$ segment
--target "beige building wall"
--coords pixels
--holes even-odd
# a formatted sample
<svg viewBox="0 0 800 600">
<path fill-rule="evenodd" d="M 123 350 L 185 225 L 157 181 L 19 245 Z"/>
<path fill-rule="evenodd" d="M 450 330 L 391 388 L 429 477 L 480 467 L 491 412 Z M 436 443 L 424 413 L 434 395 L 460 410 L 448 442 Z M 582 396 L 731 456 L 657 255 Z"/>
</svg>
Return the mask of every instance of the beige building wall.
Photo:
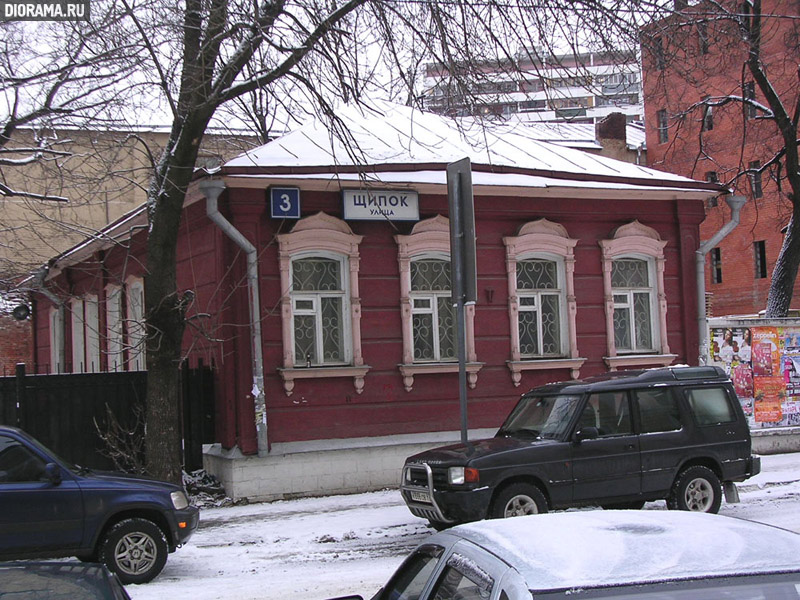
<svg viewBox="0 0 800 600">
<path fill-rule="evenodd" d="M 48 196 L 45 200 L 16 196 L 0 196 L 0 281 L 12 281 L 97 232 L 102 227 L 142 204 L 145 200 L 154 162 L 158 160 L 168 136 L 168 131 L 103 131 L 59 130 L 48 133 L 57 142 L 53 146 L 57 154 L 43 154 L 39 160 L 29 165 L 0 168 L 0 180 L 13 189 Z M 208 134 L 204 138 L 198 167 L 209 166 L 228 159 L 259 144 L 254 137 Z M 35 145 L 32 130 L 23 130 L 16 138 L 14 147 L 29 148 Z M 16 158 L 23 158 L 31 153 L 20 153 Z"/>
</svg>

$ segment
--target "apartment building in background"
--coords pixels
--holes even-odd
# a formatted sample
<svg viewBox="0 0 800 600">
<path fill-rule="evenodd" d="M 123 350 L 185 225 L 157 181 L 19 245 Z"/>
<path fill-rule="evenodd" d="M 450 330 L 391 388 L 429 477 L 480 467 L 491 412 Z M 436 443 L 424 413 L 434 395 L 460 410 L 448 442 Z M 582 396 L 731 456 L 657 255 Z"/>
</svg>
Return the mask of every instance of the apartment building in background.
<svg viewBox="0 0 800 600">
<path fill-rule="evenodd" d="M 463 93 L 451 77 L 446 65 L 433 63 L 426 66 L 424 107 L 433 112 L 454 116 L 514 117 L 522 121 L 545 122 L 595 123 L 612 113 L 623 113 L 629 121 L 640 121 L 643 117 L 640 69 L 636 57 L 625 52 L 553 55 L 540 60 L 541 52 L 525 52 L 516 57 L 518 68 L 512 69 L 510 63 L 487 64 L 482 69 L 483 79 L 471 84 L 467 93 Z"/>
</svg>

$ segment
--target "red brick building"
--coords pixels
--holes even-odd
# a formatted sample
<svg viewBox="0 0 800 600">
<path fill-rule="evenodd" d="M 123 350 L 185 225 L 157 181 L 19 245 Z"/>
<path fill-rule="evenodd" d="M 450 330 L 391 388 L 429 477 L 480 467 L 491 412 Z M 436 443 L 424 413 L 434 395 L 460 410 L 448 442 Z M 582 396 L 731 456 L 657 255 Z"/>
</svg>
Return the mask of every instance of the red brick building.
<svg viewBox="0 0 800 600">
<path fill-rule="evenodd" d="M 188 359 L 214 365 L 217 373 L 217 443 L 206 454 L 206 467 L 219 476 L 232 496 L 268 499 L 288 494 L 354 491 L 395 485 L 404 457 L 429 445 L 458 439 L 459 419 L 455 335 L 449 285 L 449 228 L 445 165 L 469 154 L 472 163 L 477 239 L 478 304 L 467 309 L 466 327 L 470 435 L 492 435 L 521 393 L 541 383 L 632 367 L 697 363 L 696 290 L 692 274 L 704 199 L 720 187 L 529 139 L 520 133 L 458 130 L 448 119 L 402 107 L 386 107 L 380 112 L 342 114 L 358 150 L 348 150 L 317 122 L 228 162 L 215 177 L 219 200 L 190 188 L 178 239 L 178 288 L 195 292 L 184 344 Z M 141 311 L 146 214 L 141 209 L 110 225 L 103 234 L 52 260 L 45 287 L 64 301 L 58 307 L 39 294 L 35 301 L 36 361 L 96 365 L 100 369 L 143 369 Z"/>
<path fill-rule="evenodd" d="M 771 275 L 783 241 L 782 229 L 788 224 L 792 209 L 791 203 L 783 197 L 777 181 L 784 176 L 772 161 L 784 145 L 775 123 L 752 101 L 762 106 L 767 103 L 746 66 L 747 52 L 741 32 L 752 25 L 749 2 L 695 3 L 690 6 L 675 2 L 680 13 L 647 30 L 643 39 L 643 69 L 648 158 L 650 167 L 694 178 L 725 183 L 738 195 L 747 197 L 739 226 L 708 254 L 706 261 L 706 287 L 711 315 L 755 314 L 766 308 Z M 800 32 L 797 17 L 797 2 L 790 0 L 766 0 L 761 3 L 761 57 L 771 83 L 791 113 L 798 102 L 797 66 L 800 61 Z M 713 197 L 706 204 L 706 218 L 701 226 L 701 238 L 706 241 L 731 218 L 727 205 Z M 800 306 L 800 284 L 795 285 L 794 306 Z"/>
<path fill-rule="evenodd" d="M 31 323 L 29 320 L 17 320 L 8 313 L 0 313 L 0 376 L 9 376 L 14 374 L 16 363 L 32 364 L 33 350 Z"/>
</svg>

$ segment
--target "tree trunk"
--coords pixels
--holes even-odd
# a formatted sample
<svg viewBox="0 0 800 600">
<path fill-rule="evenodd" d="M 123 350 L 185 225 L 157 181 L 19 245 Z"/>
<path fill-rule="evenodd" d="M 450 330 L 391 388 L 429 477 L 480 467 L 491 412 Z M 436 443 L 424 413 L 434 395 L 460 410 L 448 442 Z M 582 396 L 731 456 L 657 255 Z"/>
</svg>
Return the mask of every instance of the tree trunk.
<svg viewBox="0 0 800 600">
<path fill-rule="evenodd" d="M 793 296 L 794 286 L 800 264 L 800 207 L 795 200 L 793 213 L 773 272 L 766 311 L 766 318 L 779 318 L 787 316 Z"/>
<path fill-rule="evenodd" d="M 151 476 L 180 484 L 182 479 L 182 426 L 180 416 L 180 372 L 182 339 L 185 327 L 185 312 L 194 294 L 190 291 L 179 295 L 176 280 L 176 251 L 179 228 L 186 191 L 190 182 L 199 147 L 208 119 L 200 119 L 190 124 L 185 120 L 183 127 L 173 133 L 155 174 L 148 196 L 148 207 L 151 227 L 147 245 L 147 274 L 145 280 L 145 310 L 147 329 L 147 405 L 145 442 L 147 469 Z"/>
</svg>

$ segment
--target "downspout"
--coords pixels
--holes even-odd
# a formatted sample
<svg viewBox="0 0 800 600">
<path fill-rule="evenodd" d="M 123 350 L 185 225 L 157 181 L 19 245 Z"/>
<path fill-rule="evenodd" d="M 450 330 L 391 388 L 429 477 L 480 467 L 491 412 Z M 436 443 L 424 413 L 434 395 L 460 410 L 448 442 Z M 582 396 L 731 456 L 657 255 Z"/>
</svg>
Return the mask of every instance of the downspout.
<svg viewBox="0 0 800 600">
<path fill-rule="evenodd" d="M 247 263 L 247 277 L 249 296 L 249 310 L 251 338 L 253 387 L 251 392 L 254 398 L 255 420 L 257 434 L 258 456 L 266 456 L 268 452 L 267 418 L 265 404 L 262 338 L 260 320 L 260 305 L 258 281 L 258 259 L 256 247 L 218 211 L 218 198 L 226 187 L 224 181 L 212 179 L 204 179 L 199 184 L 199 188 L 206 198 L 207 216 L 231 239 L 246 253 Z"/>
<path fill-rule="evenodd" d="M 705 258 L 708 252 L 719 244 L 740 222 L 740 211 L 747 199 L 743 196 L 732 196 L 728 195 L 725 199 L 731 210 L 731 220 L 727 223 L 709 240 L 701 244 L 696 253 L 696 264 L 697 296 L 698 304 L 699 360 L 698 364 L 702 365 L 706 364 L 706 358 L 708 354 L 707 323 L 705 296 Z"/>
</svg>

